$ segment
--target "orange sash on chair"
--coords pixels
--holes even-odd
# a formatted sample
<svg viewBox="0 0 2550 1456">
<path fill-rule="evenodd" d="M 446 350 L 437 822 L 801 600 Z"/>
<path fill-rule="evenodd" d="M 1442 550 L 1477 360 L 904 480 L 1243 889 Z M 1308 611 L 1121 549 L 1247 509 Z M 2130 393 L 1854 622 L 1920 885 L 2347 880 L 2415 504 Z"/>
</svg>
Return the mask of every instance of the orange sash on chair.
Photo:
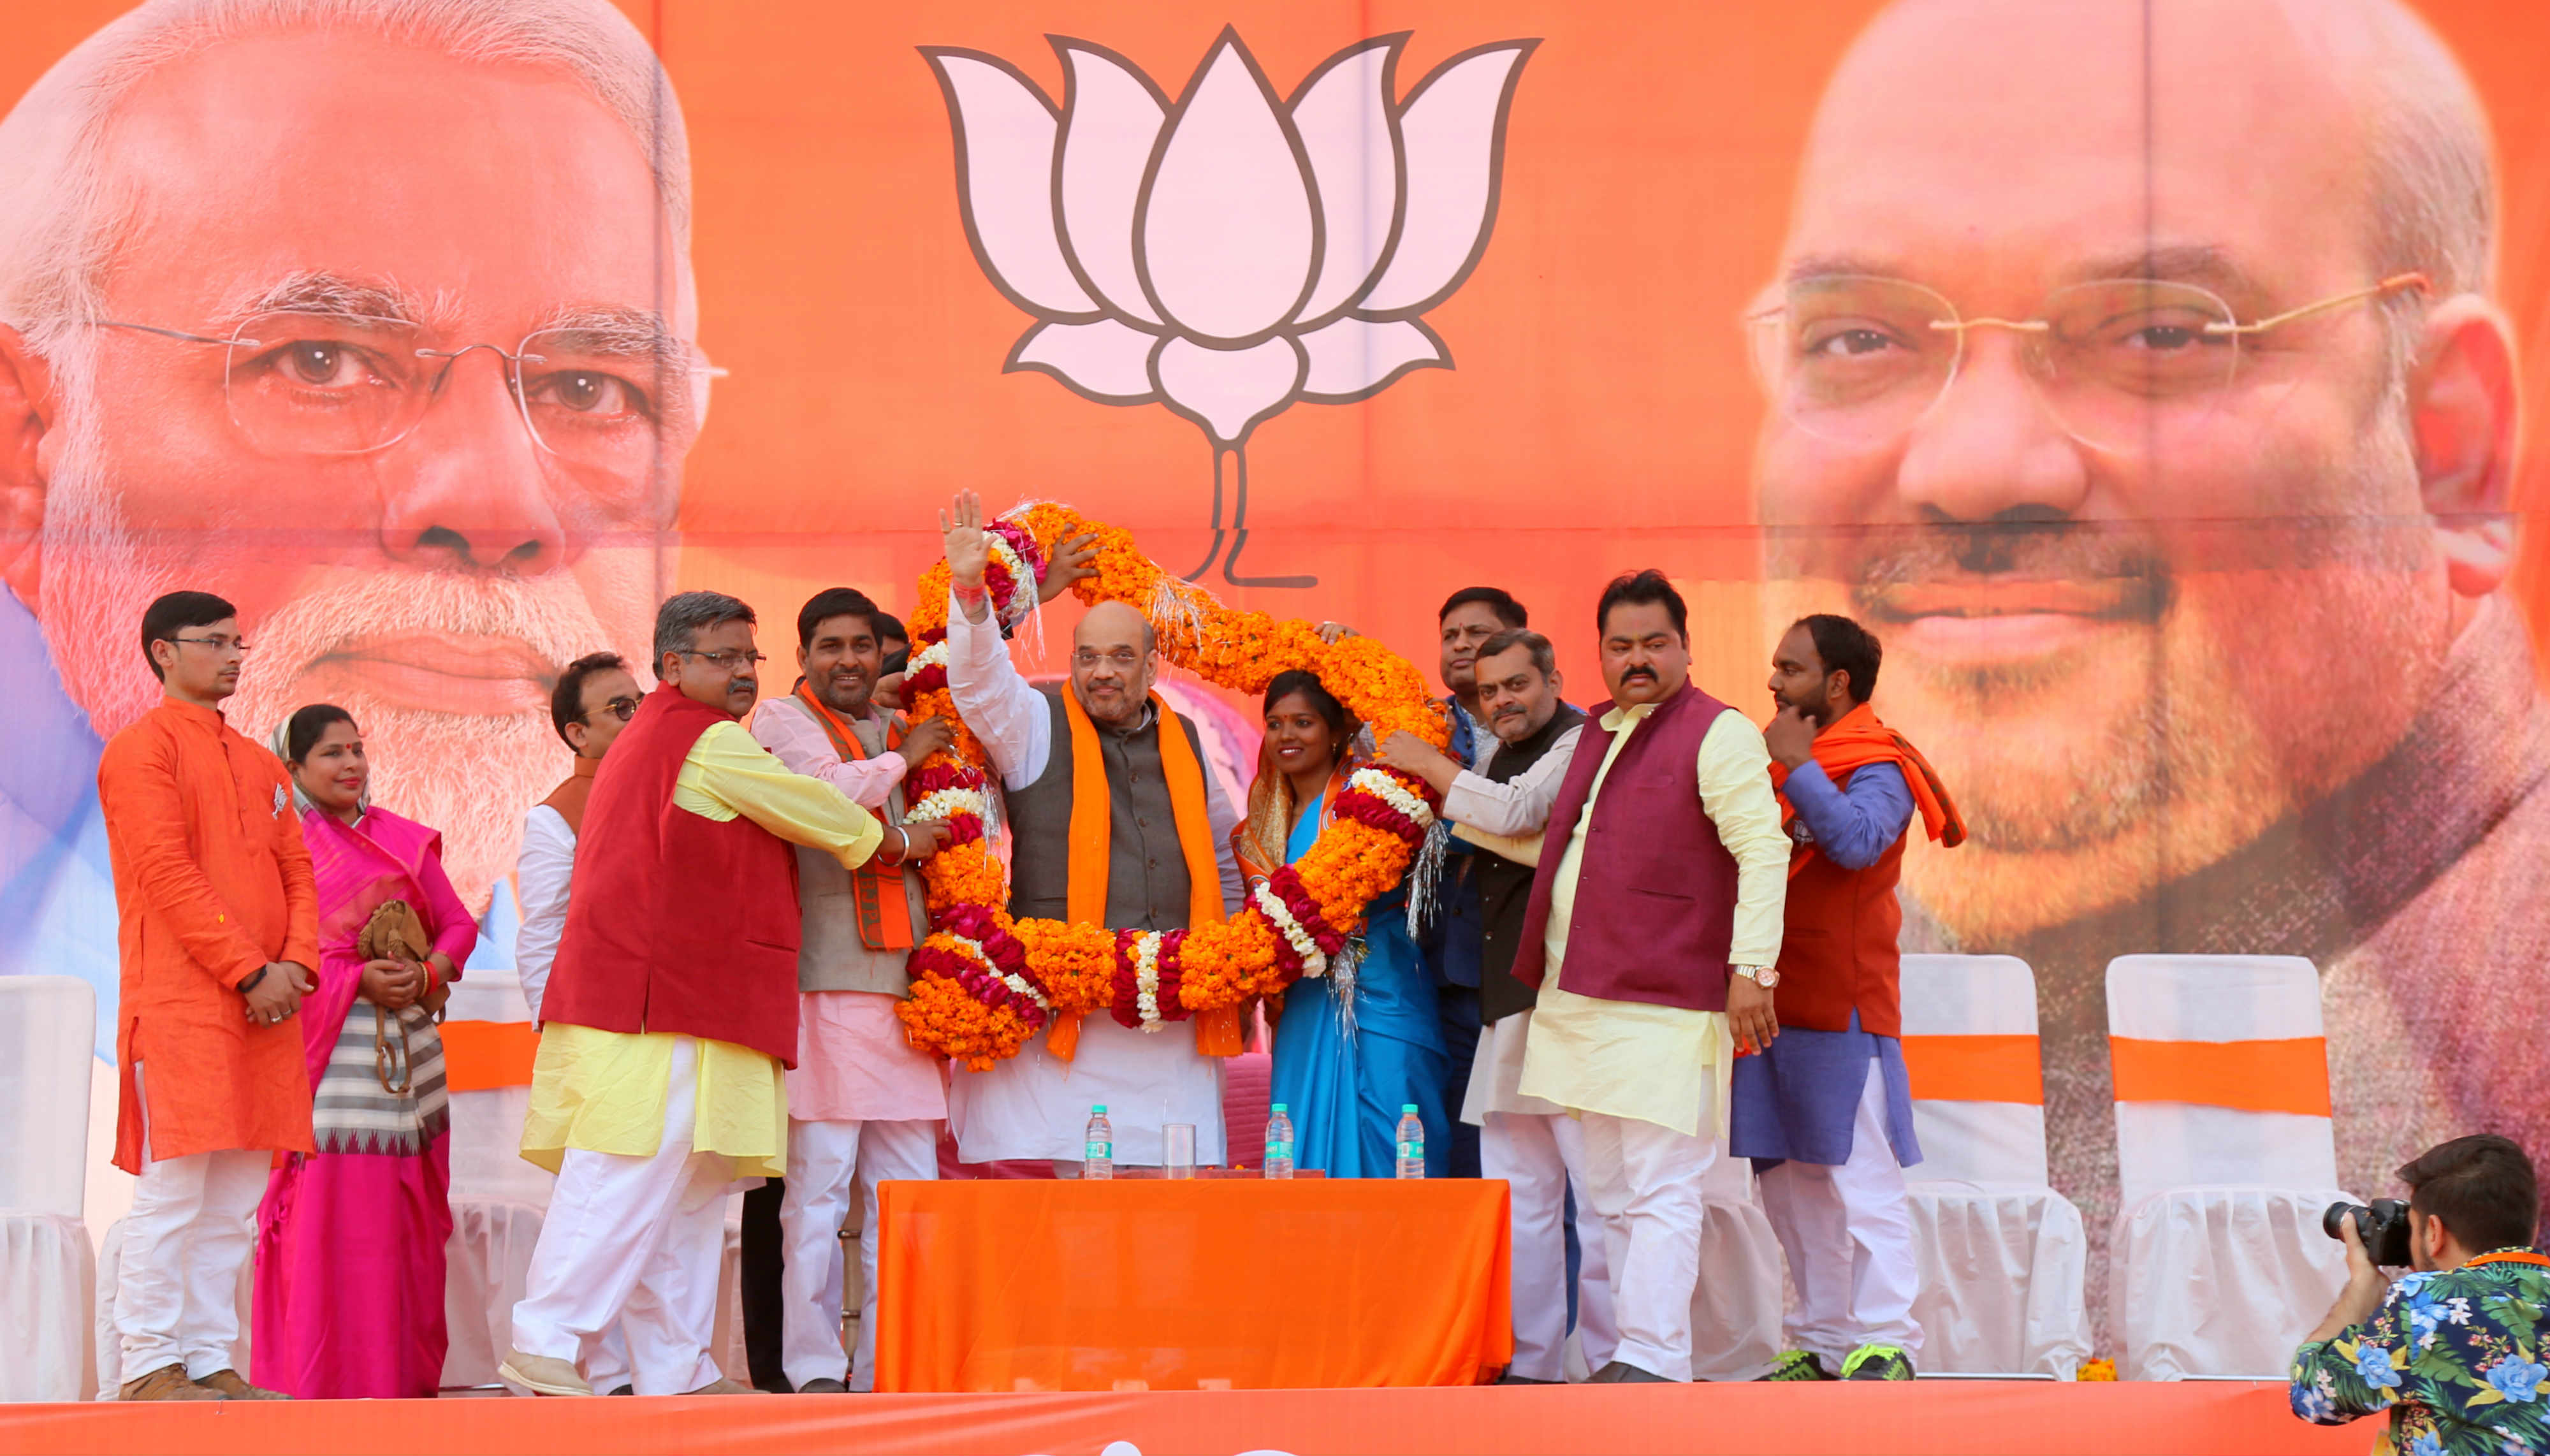
<svg viewBox="0 0 2550 1456">
<path fill-rule="evenodd" d="M 1066 689 L 1062 694 L 1073 758 L 1073 800 L 1068 834 L 1066 915 L 1073 923 L 1104 925 L 1108 899 L 1112 837 L 1112 797 L 1096 728 L 1077 698 Z M 1202 766 L 1176 715 L 1155 692 L 1149 700 L 1157 719 L 1163 776 L 1170 793 L 1178 842 L 1191 880 L 1189 925 L 1220 923 L 1225 918 L 1217 848 L 1211 826 Z M 1196 1017 L 1198 1048 L 1207 1055 L 1234 1056 L 1243 1050 L 1236 1008 Z M 1072 1059 L 1081 1020 L 1077 1015 L 1059 1018 L 1047 1032 L 1047 1051 L 1064 1061 Z"/>
<path fill-rule="evenodd" d="M 915 945 L 905 891 L 903 865 L 884 866 L 874 854 L 850 873 L 861 944 L 869 950 L 909 950 Z M 814 714 L 843 761 L 862 761 L 867 756 L 853 731 L 801 680 L 793 694 Z M 886 733 L 889 747 L 900 744 L 903 733 L 890 723 Z"/>
</svg>

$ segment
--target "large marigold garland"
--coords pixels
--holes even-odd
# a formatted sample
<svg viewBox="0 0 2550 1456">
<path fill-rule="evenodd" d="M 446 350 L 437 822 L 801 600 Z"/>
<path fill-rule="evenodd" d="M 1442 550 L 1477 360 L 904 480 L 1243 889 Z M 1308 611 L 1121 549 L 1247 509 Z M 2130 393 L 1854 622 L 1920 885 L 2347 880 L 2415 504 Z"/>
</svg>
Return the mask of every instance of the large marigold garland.
<svg viewBox="0 0 2550 1456">
<path fill-rule="evenodd" d="M 1434 818 L 1435 796 L 1422 781 L 1375 764 L 1352 772 L 1327 827 L 1308 853 L 1255 889 L 1245 907 L 1221 923 L 1159 933 L 1008 917 L 1006 874 L 983 837 L 991 783 L 983 745 L 958 720 L 946 686 L 948 568 L 942 559 L 920 582 L 904 700 L 914 719 L 939 715 L 960 725 L 949 749 L 925 761 L 906 781 L 909 820 L 945 823 L 953 840 L 924 864 L 932 931 L 911 956 L 912 994 L 898 1009 L 914 1046 L 984 1069 L 1012 1055 L 1057 1016 L 1103 1014 L 1145 1032 L 1280 991 L 1302 976 L 1319 976 L 1362 924 L 1366 906 L 1399 883 Z M 1034 610 L 1035 580 L 1056 543 L 1084 534 L 1096 536 L 1095 574 L 1073 587 L 1084 603 L 1121 602 L 1141 610 L 1154 628 L 1163 659 L 1223 687 L 1255 697 L 1284 670 L 1310 669 L 1379 740 L 1404 729 L 1441 748 L 1448 728 L 1417 669 L 1371 637 L 1324 643 L 1310 623 L 1226 607 L 1205 591 L 1162 570 L 1136 547 L 1129 533 L 1088 520 L 1067 507 L 1043 502 L 1017 510 L 988 527 L 996 538 L 986 585 L 1000 620 L 1015 625 Z"/>
</svg>

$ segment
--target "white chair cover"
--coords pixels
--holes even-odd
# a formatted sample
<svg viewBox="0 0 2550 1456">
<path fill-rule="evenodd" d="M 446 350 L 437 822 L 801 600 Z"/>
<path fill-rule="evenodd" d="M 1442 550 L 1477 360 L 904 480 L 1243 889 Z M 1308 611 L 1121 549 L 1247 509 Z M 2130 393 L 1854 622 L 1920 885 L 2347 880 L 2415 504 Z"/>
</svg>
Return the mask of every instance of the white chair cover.
<svg viewBox="0 0 2550 1456">
<path fill-rule="evenodd" d="M 2195 1376 L 2234 1376 L 2282 1381 L 2301 1339 L 2323 1317 L 2347 1279 L 2343 1245 L 2323 1234 L 2319 1219 L 2328 1203 L 2348 1197 L 2332 1189 L 2305 1191 L 2228 1187 L 2176 1189 L 2133 1204 L 2116 1221 L 2110 1252 L 2111 1296 L 2116 1312 L 2119 1377 L 2131 1380 L 2175 1380 Z"/>
<path fill-rule="evenodd" d="M 1705 1178 L 1700 1277 L 1693 1303 L 1693 1363 L 1695 1379 L 1711 1381 L 1750 1381 L 1767 1372 L 1781 1351 L 1781 1316 L 1787 1292 L 1783 1256 L 1769 1219 L 1754 1198 L 1750 1165 L 1744 1160 L 1721 1156 Z"/>
<path fill-rule="evenodd" d="M 120 1218 L 111 1225 L 98 1257 L 93 1323 L 98 1400 L 114 1400 L 126 1377 L 122 1367 L 120 1341 L 113 1327 L 113 1313 L 126 1220 Z M 232 1349 L 231 1367 L 245 1378 L 249 1378 L 254 1260 L 242 1261 L 236 1297 L 239 1337 Z M 245 1220 L 253 1227 L 253 1215 Z"/>
<path fill-rule="evenodd" d="M 554 1181 L 554 1176 L 522 1158 L 519 1150 L 530 1089 L 518 1086 L 450 1093 L 450 1200 L 454 1227 L 446 1248 L 446 1323 L 450 1339 L 441 1383 L 445 1390 L 496 1385 L 496 1369 L 511 1349 L 511 1310 L 524 1293 L 530 1262 Z M 528 1022 L 529 1007 L 511 970 L 473 968 L 455 985 L 444 1012 L 446 1021 Z"/>
<path fill-rule="evenodd" d="M 2036 1068 L 2037 1016 L 2033 974 L 2023 961 L 2008 956 L 1909 955 L 1902 960 L 1903 1027 L 1914 1091 L 1913 1117 L 1924 1160 L 1908 1171 L 1908 1191 L 1921 1268 L 1913 1314 L 1923 1331 L 1922 1369 L 1957 1374 L 2045 1374 L 2069 1380 L 2092 1351 L 2084 1291 L 2088 1246 L 2078 1208 L 2049 1187 L 2040 1078 L 2012 1091 L 2030 1101 L 1975 1101 L 1923 1095 L 1926 1083 L 1966 1091 L 1941 1063 L 1976 1045 L 1929 1038 L 2010 1038 L 2023 1045 L 2025 1067 Z"/>
<path fill-rule="evenodd" d="M 96 1376 L 83 1311 L 90 1310 L 96 1267 L 83 1215 L 91 1068 L 95 1030 L 95 994 L 87 982 L 73 976 L 0 976 L 0 1402 L 86 1400 L 94 1391 Z"/>
<path fill-rule="evenodd" d="M 2120 1073 L 2116 1116 L 2122 1207 L 2110 1239 L 2110 1286 L 2120 1376 L 2129 1380 L 2227 1375 L 2282 1380 L 2293 1349 L 2332 1304 L 2346 1277 L 2342 1245 L 2321 1232 L 2320 1213 L 2345 1195 L 2336 1188 L 2332 1123 L 2324 1112 L 2272 1111 L 2155 1098 Z M 2107 989 L 2111 1036 L 2122 1042 L 2220 1044 L 2224 1065 L 2235 1069 L 2244 1049 L 2227 1043 L 2266 1042 L 2305 1048 L 2316 1086 L 2268 1088 L 2269 1100 L 2325 1110 L 2327 1094 L 2317 972 L 2299 956 L 2120 956 L 2108 967 Z M 2190 1098 L 2214 1095 L 2196 1087 L 2183 1090 Z"/>
<path fill-rule="evenodd" d="M 83 1315 L 94 1307 L 96 1268 L 86 1227 L 78 1218 L 50 1213 L 0 1213 L 0 1404 L 26 1402 L 68 1402 L 89 1400 L 97 1390 L 96 1344 Z"/>
</svg>

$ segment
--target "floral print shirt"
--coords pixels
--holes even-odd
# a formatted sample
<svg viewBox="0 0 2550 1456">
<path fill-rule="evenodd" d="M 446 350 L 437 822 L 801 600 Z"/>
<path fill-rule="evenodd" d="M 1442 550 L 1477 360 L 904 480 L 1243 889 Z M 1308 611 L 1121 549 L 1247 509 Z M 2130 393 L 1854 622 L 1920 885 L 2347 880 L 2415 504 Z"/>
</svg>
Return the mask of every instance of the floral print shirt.
<svg viewBox="0 0 2550 1456">
<path fill-rule="evenodd" d="M 2392 1423 L 2378 1450 L 2402 1456 L 2550 1456 L 2550 1409 L 2545 1409 L 2545 1311 L 2550 1311 L 2550 1268 L 2526 1258 L 2484 1258 L 2451 1271 L 2409 1273 L 2393 1284 L 2376 1314 L 2325 1341 L 2303 1344 L 2292 1363 L 2289 1398 L 2294 1414 L 2317 1424 L 2339 1424 L 2388 1408 Z"/>
</svg>

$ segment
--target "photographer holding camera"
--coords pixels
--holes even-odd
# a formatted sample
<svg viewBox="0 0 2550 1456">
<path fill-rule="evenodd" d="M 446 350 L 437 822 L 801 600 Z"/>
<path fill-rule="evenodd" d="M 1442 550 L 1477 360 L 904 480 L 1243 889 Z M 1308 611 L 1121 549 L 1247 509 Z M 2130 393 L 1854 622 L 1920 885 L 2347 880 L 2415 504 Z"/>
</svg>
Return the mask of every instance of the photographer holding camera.
<svg viewBox="0 0 2550 1456">
<path fill-rule="evenodd" d="M 2545 1409 L 2543 1337 L 2550 1329 L 2550 1258 L 2524 1247 L 2534 1236 L 2540 1207 L 2534 1170 L 2520 1147 L 2502 1135 L 2477 1134 L 2440 1143 L 2398 1171 L 2411 1193 L 2405 1207 L 2384 1200 L 2368 1208 L 2338 1204 L 2329 1211 L 2330 1232 L 2345 1242 L 2350 1278 L 2333 1309 L 2294 1355 L 2289 1396 L 2295 1414 L 2317 1424 L 2339 1424 L 2388 1408 L 2393 1414 L 2386 1450 L 2427 1456 L 2464 1452 L 2550 1451 L 2550 1411 Z M 2406 1262 L 2415 1270 L 2391 1283 L 2377 1265 Z"/>
</svg>

